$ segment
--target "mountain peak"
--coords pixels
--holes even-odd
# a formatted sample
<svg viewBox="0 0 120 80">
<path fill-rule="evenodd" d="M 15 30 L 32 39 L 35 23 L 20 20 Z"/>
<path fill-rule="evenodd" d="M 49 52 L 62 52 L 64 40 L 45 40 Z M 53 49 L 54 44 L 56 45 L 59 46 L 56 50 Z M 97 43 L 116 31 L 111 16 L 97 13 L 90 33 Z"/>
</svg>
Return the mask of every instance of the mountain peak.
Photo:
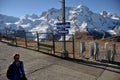
<svg viewBox="0 0 120 80">
<path fill-rule="evenodd" d="M 108 17 L 115 20 L 120 20 L 120 18 L 116 13 L 103 11 L 104 12 L 100 13 L 103 17 Z"/>
<path fill-rule="evenodd" d="M 77 8 L 76 6 L 74 10 L 78 12 L 79 14 L 84 15 L 91 15 L 93 12 L 87 7 L 81 4 L 77 6 Z"/>
<path fill-rule="evenodd" d="M 34 14 L 28 15 L 30 14 L 27 14 L 21 17 L 21 19 L 25 19 L 32 18 L 34 19 L 39 18 L 38 15 L 37 15 L 33 13 Z"/>
<path fill-rule="evenodd" d="M 87 7 L 81 4 L 76 7 L 77 8 L 85 8 Z"/>
<path fill-rule="evenodd" d="M 89 8 L 81 4 L 77 6 L 76 9 L 87 10 L 89 10 Z"/>
</svg>

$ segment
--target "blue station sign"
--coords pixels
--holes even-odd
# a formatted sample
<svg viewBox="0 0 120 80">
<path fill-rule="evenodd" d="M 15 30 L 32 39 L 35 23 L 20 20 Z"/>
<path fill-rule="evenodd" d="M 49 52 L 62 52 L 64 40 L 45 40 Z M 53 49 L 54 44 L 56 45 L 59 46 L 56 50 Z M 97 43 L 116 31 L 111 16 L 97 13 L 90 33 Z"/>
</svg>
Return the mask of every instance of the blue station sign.
<svg viewBox="0 0 120 80">
<path fill-rule="evenodd" d="M 63 23 L 56 23 L 58 34 L 69 34 L 69 30 L 68 30 L 70 27 L 70 22 L 67 22 Z"/>
<path fill-rule="evenodd" d="M 70 28 L 70 22 L 66 22 L 64 23 L 56 23 L 57 27 L 57 29 L 59 29 Z"/>
</svg>

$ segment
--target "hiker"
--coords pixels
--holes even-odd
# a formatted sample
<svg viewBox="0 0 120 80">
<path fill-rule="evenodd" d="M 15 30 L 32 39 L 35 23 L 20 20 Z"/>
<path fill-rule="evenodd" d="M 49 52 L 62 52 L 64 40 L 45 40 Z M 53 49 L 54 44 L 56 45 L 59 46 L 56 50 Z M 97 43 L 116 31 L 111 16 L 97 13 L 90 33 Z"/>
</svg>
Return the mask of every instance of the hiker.
<svg viewBox="0 0 120 80">
<path fill-rule="evenodd" d="M 13 60 L 12 64 L 9 65 L 7 72 L 7 74 L 6 74 L 8 79 L 11 80 L 27 80 L 24 70 L 24 66 L 22 61 L 18 60 L 20 59 L 20 55 L 18 54 L 14 54 L 13 56 L 14 62 Z"/>
<path fill-rule="evenodd" d="M 99 44 L 100 43 L 96 42 L 94 44 L 94 59 L 97 60 L 98 60 L 99 54 Z"/>
<path fill-rule="evenodd" d="M 80 47 L 81 45 L 81 52 L 80 50 L 81 56 L 81 58 L 84 58 L 85 56 L 86 47 L 85 44 L 86 46 L 85 42 L 81 42 Z"/>
<path fill-rule="evenodd" d="M 116 44 L 114 42 L 112 45 L 112 50 L 111 57 L 111 61 L 114 62 L 116 53 Z"/>
<path fill-rule="evenodd" d="M 105 49 L 104 60 L 108 60 L 106 61 L 110 62 L 110 56 L 111 52 L 109 48 L 109 44 L 110 43 L 106 42 L 104 48 Z"/>
<path fill-rule="evenodd" d="M 89 51 L 90 59 L 93 59 L 94 57 L 94 42 L 93 41 L 89 43 Z"/>
</svg>

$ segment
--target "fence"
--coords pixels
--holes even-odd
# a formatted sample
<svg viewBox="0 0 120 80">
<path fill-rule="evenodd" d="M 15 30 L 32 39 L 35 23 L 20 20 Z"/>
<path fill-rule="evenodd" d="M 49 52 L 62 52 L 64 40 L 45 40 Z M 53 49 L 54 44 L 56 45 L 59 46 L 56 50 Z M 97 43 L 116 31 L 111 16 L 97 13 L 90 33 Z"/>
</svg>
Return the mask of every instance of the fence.
<svg viewBox="0 0 120 80">
<path fill-rule="evenodd" d="M 103 61 L 101 60 L 109 61 L 120 62 L 120 52 L 119 48 L 120 44 L 119 42 L 111 42 L 107 43 L 104 41 L 97 40 L 93 41 L 87 40 L 84 41 L 80 40 L 78 41 L 74 39 L 74 35 L 67 35 L 68 38 L 69 36 L 69 41 L 66 41 L 66 49 L 68 52 L 68 57 L 70 58 L 77 59 L 92 60 L 97 61 L 95 60 Z M 59 41 L 60 37 L 60 35 L 55 35 L 52 33 L 46 33 L 32 32 L 18 31 L 4 30 L 4 31 L 0 33 L 0 38 L 2 41 L 6 41 L 5 40 L 9 43 L 14 45 L 24 47 L 38 51 L 43 52 L 57 56 L 63 57 L 62 56 L 62 52 L 61 54 L 63 47 L 63 41 Z M 115 44 L 117 45 L 114 45 Z"/>
</svg>

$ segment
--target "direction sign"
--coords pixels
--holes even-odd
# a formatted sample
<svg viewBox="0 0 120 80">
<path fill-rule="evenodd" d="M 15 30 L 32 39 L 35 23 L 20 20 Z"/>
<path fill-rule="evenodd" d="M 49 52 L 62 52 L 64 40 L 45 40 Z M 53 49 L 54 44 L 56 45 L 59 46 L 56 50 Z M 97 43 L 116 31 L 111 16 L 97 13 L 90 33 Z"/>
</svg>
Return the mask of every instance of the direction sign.
<svg viewBox="0 0 120 80">
<path fill-rule="evenodd" d="M 56 23 L 57 27 L 57 33 L 61 35 L 68 34 L 69 34 L 69 32 L 68 28 L 70 28 L 70 22 L 66 22 L 64 23 Z"/>
<path fill-rule="evenodd" d="M 57 29 L 58 29 L 62 30 L 66 28 L 70 28 L 70 22 L 66 22 L 64 23 L 56 23 L 57 27 Z"/>
<path fill-rule="evenodd" d="M 69 30 L 58 30 L 58 32 L 57 33 L 62 35 L 63 34 L 69 34 Z"/>
<path fill-rule="evenodd" d="M 65 28 L 70 28 L 70 22 L 66 22 L 65 24 Z"/>
</svg>

